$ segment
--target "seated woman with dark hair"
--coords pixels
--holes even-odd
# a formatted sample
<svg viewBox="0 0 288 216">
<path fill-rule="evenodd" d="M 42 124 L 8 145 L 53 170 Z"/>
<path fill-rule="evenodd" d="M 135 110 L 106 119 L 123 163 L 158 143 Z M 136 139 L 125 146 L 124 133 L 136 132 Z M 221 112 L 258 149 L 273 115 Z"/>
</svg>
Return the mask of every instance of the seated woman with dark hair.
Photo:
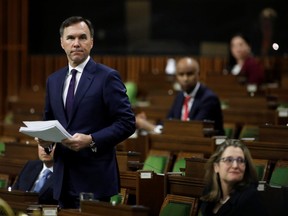
<svg viewBox="0 0 288 216">
<path fill-rule="evenodd" d="M 266 215 L 265 209 L 261 201 L 260 195 L 257 189 L 258 180 L 256 171 L 252 161 L 252 158 L 248 149 L 240 140 L 230 139 L 232 140 L 227 140 L 218 147 L 215 153 L 211 156 L 207 162 L 205 179 L 206 185 L 201 201 L 200 211 L 203 216 L 216 215 L 231 215 L 235 216 L 246 215 Z"/>
<path fill-rule="evenodd" d="M 230 56 L 231 58 L 229 64 L 229 72 L 234 75 L 236 75 L 244 79 L 240 80 L 246 84 L 255 84 L 259 85 L 263 83 L 264 79 L 264 68 L 262 64 L 254 57 L 252 52 L 251 50 L 251 46 L 248 38 L 241 34 L 236 34 L 231 38 L 230 43 Z"/>
</svg>

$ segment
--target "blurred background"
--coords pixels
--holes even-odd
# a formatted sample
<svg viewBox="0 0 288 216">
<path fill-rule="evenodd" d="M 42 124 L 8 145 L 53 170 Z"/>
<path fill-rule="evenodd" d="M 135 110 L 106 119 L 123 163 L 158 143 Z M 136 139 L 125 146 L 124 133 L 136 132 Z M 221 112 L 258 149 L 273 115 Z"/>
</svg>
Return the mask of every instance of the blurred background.
<svg viewBox="0 0 288 216">
<path fill-rule="evenodd" d="M 250 37 L 253 50 L 256 55 L 261 54 L 261 48 L 265 35 L 270 34 L 271 40 L 279 45 L 279 49 L 276 51 L 269 47 L 269 54 L 274 55 L 287 53 L 287 43 L 288 33 L 287 28 L 288 16 L 285 0 L 245 0 L 241 1 L 219 0 L 124 0 L 84 0 L 80 1 L 74 0 L 51 0 L 47 1 L 29 0 L 29 52 L 34 54 L 39 53 L 62 53 L 59 43 L 58 27 L 67 16 L 78 15 L 90 18 L 96 30 L 94 52 L 96 54 L 196 54 L 225 54 L 228 42 L 232 34 L 241 32 Z M 207 46 L 215 49 L 208 51 Z"/>
</svg>

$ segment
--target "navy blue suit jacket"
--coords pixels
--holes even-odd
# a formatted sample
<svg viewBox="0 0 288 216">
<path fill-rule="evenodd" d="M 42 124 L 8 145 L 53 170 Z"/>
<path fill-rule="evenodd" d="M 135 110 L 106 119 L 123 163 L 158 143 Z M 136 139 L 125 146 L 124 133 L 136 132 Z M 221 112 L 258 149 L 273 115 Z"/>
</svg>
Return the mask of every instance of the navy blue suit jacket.
<svg viewBox="0 0 288 216">
<path fill-rule="evenodd" d="M 209 120 L 214 121 L 214 127 L 217 133 L 217 135 L 224 135 L 223 122 L 223 116 L 221 108 L 221 105 L 218 96 L 211 90 L 202 84 L 200 84 L 200 87 L 197 92 L 195 96 L 193 104 L 189 113 L 189 119 L 192 120 Z M 179 92 L 174 101 L 170 110 L 168 114 L 167 119 L 181 119 L 182 105 L 183 107 L 184 100 L 184 96 L 183 92 Z"/>
<path fill-rule="evenodd" d="M 130 136 L 135 130 L 135 117 L 130 104 L 125 87 L 117 71 L 104 65 L 96 63 L 91 57 L 84 69 L 76 91 L 72 113 L 69 121 L 66 119 L 62 96 L 64 83 L 68 70 L 68 66 L 61 69 L 50 75 L 47 80 L 46 89 L 46 100 L 44 118 L 46 120 L 58 120 L 70 134 L 78 133 L 91 134 L 97 146 L 97 152 L 95 153 L 88 147 L 77 152 L 71 150 L 60 144 L 57 143 L 54 154 L 54 174 L 55 179 L 54 192 L 54 198 L 58 200 L 64 187 L 76 196 L 81 192 L 93 192 L 96 199 L 117 194 L 119 190 L 119 174 L 116 156 L 116 145 Z"/>
<path fill-rule="evenodd" d="M 15 183 L 12 187 L 12 190 L 31 191 L 34 184 L 43 167 L 43 162 L 40 160 L 33 160 L 27 162 L 21 171 Z M 53 178 L 54 180 L 53 173 L 46 181 L 45 183 L 39 192 L 39 204 L 57 204 L 57 201 L 53 199 Z"/>
</svg>

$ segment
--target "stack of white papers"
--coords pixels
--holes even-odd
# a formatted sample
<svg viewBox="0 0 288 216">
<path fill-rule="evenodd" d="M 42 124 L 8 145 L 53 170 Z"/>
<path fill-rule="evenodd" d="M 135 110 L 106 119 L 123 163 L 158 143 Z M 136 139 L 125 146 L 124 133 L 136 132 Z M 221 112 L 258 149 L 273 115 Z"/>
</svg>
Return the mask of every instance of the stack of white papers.
<svg viewBox="0 0 288 216">
<path fill-rule="evenodd" d="M 37 137 L 40 139 L 47 141 L 56 142 L 60 142 L 64 139 L 72 137 L 59 122 L 58 120 L 52 120 L 50 121 L 23 121 L 23 123 L 28 127 L 20 127 L 19 132 L 28 135 L 32 137 Z"/>
</svg>

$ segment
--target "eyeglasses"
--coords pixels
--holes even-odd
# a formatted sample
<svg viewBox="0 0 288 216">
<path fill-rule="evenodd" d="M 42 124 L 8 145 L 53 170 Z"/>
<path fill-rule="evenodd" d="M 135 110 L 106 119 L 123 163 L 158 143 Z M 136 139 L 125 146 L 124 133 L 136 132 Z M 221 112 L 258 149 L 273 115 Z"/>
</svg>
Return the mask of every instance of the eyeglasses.
<svg viewBox="0 0 288 216">
<path fill-rule="evenodd" d="M 232 166 L 232 165 L 235 160 L 238 165 L 243 165 L 241 166 L 245 165 L 246 162 L 244 158 L 240 157 L 235 158 L 231 157 L 224 157 L 219 160 L 223 162 L 227 165 Z"/>
</svg>

